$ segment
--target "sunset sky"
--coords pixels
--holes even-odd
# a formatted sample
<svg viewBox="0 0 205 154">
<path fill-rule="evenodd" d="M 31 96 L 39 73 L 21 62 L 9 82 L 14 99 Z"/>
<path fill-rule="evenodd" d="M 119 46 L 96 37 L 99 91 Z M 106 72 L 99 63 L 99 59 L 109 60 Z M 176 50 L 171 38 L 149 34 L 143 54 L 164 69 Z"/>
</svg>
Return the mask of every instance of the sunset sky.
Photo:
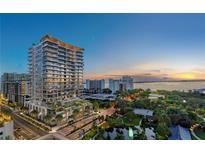
<svg viewBox="0 0 205 154">
<path fill-rule="evenodd" d="M 27 53 L 28 49 L 34 42 L 38 42 L 43 35 L 49 34 L 63 41 L 85 48 L 85 65 L 84 74 L 85 78 L 104 78 L 122 75 L 137 75 L 141 76 L 146 75 L 161 77 L 167 77 L 177 79 L 205 79 L 205 14 L 0 14 L 0 75 L 4 72 L 27 72 Z"/>
</svg>

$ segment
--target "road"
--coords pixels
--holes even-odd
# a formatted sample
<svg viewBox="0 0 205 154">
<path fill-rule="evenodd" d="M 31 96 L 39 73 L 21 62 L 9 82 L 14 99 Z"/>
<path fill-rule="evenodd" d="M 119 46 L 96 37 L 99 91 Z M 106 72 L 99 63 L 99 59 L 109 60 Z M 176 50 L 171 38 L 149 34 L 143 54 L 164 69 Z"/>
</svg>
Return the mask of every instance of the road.
<svg viewBox="0 0 205 154">
<path fill-rule="evenodd" d="M 71 125 L 65 127 L 58 130 L 58 134 L 59 133 L 64 136 L 66 136 L 70 134 L 76 130 L 82 127 L 88 123 L 92 122 L 93 120 L 97 118 L 97 117 L 96 115 L 92 115 L 79 121 Z"/>
<path fill-rule="evenodd" d="M 105 116 L 103 117 L 110 116 L 114 113 L 115 113 L 116 109 L 113 107 L 106 109 L 101 109 L 98 111 L 100 111 L 99 115 L 103 116 L 101 115 Z"/>
<path fill-rule="evenodd" d="M 49 133 L 47 133 L 47 132 L 40 129 L 31 124 L 19 116 L 17 114 L 19 113 L 15 111 L 15 110 L 8 106 L 4 104 L 0 103 L 0 104 L 2 108 L 6 108 L 12 111 L 11 114 L 12 112 L 12 116 L 14 123 L 14 134 L 16 139 L 19 140 L 27 140 L 36 139 Z"/>
<path fill-rule="evenodd" d="M 85 132 L 92 128 L 93 126 L 94 121 L 97 123 L 95 124 L 99 124 L 98 115 L 92 115 L 79 121 L 71 125 L 65 127 L 58 130 L 57 133 L 58 133 L 63 136 L 67 138 L 72 140 L 76 139 L 80 139 L 80 133 L 83 129 L 84 131 Z"/>
<path fill-rule="evenodd" d="M 24 120 L 14 114 L 14 127 L 15 131 L 14 134 L 17 140 L 18 139 L 25 139 L 27 140 L 36 139 L 49 133 L 46 132 L 41 130 L 30 124 Z"/>
<path fill-rule="evenodd" d="M 89 123 L 88 123 L 79 129 L 65 137 L 69 137 L 67 138 L 71 140 L 76 140 L 80 139 L 80 132 L 83 130 L 85 132 L 89 131 L 92 127 L 93 129 L 93 122 L 95 121 L 97 125 L 101 122 L 97 119 L 93 121 Z"/>
</svg>

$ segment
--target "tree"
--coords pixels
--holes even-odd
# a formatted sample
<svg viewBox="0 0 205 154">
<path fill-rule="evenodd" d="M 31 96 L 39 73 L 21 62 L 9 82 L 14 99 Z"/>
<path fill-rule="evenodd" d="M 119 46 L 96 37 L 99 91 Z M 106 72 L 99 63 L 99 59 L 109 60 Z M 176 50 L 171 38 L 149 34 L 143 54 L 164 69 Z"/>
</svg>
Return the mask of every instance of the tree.
<svg viewBox="0 0 205 154">
<path fill-rule="evenodd" d="M 98 117 L 100 118 L 99 119 L 100 121 L 104 121 L 105 119 L 103 115 Z"/>
<path fill-rule="evenodd" d="M 10 102 L 9 100 L 8 104 L 9 106 L 15 109 L 16 105 L 17 106 L 15 102 Z"/>
<path fill-rule="evenodd" d="M 99 104 L 96 100 L 93 104 L 93 108 L 95 112 L 98 112 L 99 108 Z"/>
<path fill-rule="evenodd" d="M 76 121 L 76 119 L 79 113 L 79 109 L 75 109 L 73 112 L 73 117 Z"/>
<path fill-rule="evenodd" d="M 23 112 L 28 113 L 29 112 L 29 108 L 27 106 L 23 106 L 22 109 Z"/>
<path fill-rule="evenodd" d="M 168 139 L 169 134 L 170 136 L 170 131 L 166 124 L 167 123 L 160 122 L 157 126 L 156 131 L 158 140 L 159 139 Z"/>
<path fill-rule="evenodd" d="M 111 94 L 112 92 L 113 91 L 108 88 L 104 88 L 103 91 L 104 94 Z"/>
<path fill-rule="evenodd" d="M 1 113 L 2 113 L 6 116 L 11 116 L 12 115 L 12 111 L 10 109 L 1 107 L 1 111 L 0 109 Z"/>
<path fill-rule="evenodd" d="M 111 138 L 108 132 L 107 134 L 107 140 L 110 140 Z"/>
<path fill-rule="evenodd" d="M 57 122 L 56 119 L 52 118 L 50 122 L 50 124 L 51 126 L 55 126 Z"/>
<path fill-rule="evenodd" d="M 55 117 L 57 122 L 59 123 L 63 120 L 63 116 L 61 114 L 57 114 L 59 115 L 55 115 L 57 116 Z"/>
<path fill-rule="evenodd" d="M 51 120 L 52 120 L 52 116 L 50 115 L 46 115 L 44 118 L 44 122 L 48 124 L 50 124 Z"/>
<path fill-rule="evenodd" d="M 23 107 L 23 103 L 19 102 L 17 102 L 16 105 L 18 109 L 22 109 Z"/>
<path fill-rule="evenodd" d="M 89 114 L 90 112 L 90 107 L 88 106 L 85 107 L 85 112 Z"/>
<path fill-rule="evenodd" d="M 117 137 L 116 135 L 115 140 L 124 140 L 124 135 L 120 133 L 117 133 Z"/>
<path fill-rule="evenodd" d="M 31 113 L 31 114 L 34 118 L 38 118 L 38 114 L 39 114 L 37 110 L 33 110 Z"/>
</svg>

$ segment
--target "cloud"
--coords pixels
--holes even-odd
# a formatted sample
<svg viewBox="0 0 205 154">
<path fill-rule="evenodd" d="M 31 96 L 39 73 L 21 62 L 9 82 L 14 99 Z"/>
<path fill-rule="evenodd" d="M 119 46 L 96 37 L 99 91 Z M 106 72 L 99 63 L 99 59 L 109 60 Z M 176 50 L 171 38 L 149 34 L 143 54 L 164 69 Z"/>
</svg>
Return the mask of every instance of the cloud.
<svg viewBox="0 0 205 154">
<path fill-rule="evenodd" d="M 121 69 L 111 70 L 103 73 L 93 74 L 89 74 L 85 75 L 85 79 L 93 79 L 112 78 L 118 78 L 122 76 L 123 75 L 127 75 L 138 76 L 146 78 L 147 76 L 165 79 L 171 78 L 174 79 L 200 79 L 205 79 L 205 69 L 200 68 L 196 69 L 192 68 L 189 69 L 187 68 L 183 70 L 183 69 L 172 68 L 172 67 L 165 63 L 161 63 L 160 61 L 156 62 L 153 62 L 145 63 L 134 65 L 126 69 Z"/>
</svg>

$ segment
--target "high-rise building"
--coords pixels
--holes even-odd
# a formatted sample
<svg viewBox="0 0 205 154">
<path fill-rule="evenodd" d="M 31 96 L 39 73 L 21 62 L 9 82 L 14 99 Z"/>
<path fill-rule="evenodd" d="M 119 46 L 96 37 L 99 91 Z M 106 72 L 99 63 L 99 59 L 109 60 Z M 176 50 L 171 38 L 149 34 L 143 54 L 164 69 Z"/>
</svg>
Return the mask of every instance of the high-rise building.
<svg viewBox="0 0 205 154">
<path fill-rule="evenodd" d="M 133 78 L 130 76 L 122 76 L 122 83 L 124 87 L 125 90 L 132 90 L 134 87 Z"/>
<path fill-rule="evenodd" d="M 31 77 L 31 100 L 25 103 L 26 107 L 28 104 L 29 110 L 36 110 L 40 112 L 44 115 L 47 114 L 47 109 L 51 106 L 57 103 L 63 103 L 82 95 L 83 85 L 83 65 L 84 67 L 83 58 L 83 53 L 84 49 L 64 42 L 57 39 L 49 35 L 45 35 L 38 44 L 34 44 L 29 50 L 29 73 Z"/>
<path fill-rule="evenodd" d="M 105 80 L 86 80 L 86 89 L 90 91 L 88 92 L 95 93 L 101 93 L 102 91 L 105 87 Z"/>
<path fill-rule="evenodd" d="M 109 89 L 113 91 L 111 92 L 114 93 L 119 90 L 120 80 L 114 79 L 109 79 Z"/>
<path fill-rule="evenodd" d="M 86 80 L 86 90 L 87 90 L 91 93 L 102 93 L 103 91 L 103 89 L 108 88 L 113 92 L 111 93 L 114 93 L 119 90 L 119 86 L 121 81 L 117 79 L 104 79 L 100 80 Z"/>
<path fill-rule="evenodd" d="M 29 75 L 27 74 L 21 73 L 23 74 L 11 73 L 4 73 L 1 77 L 1 91 L 4 97 L 8 98 L 9 101 L 16 102 L 24 103 L 24 100 L 28 100 L 30 96 L 30 86 Z"/>
</svg>

